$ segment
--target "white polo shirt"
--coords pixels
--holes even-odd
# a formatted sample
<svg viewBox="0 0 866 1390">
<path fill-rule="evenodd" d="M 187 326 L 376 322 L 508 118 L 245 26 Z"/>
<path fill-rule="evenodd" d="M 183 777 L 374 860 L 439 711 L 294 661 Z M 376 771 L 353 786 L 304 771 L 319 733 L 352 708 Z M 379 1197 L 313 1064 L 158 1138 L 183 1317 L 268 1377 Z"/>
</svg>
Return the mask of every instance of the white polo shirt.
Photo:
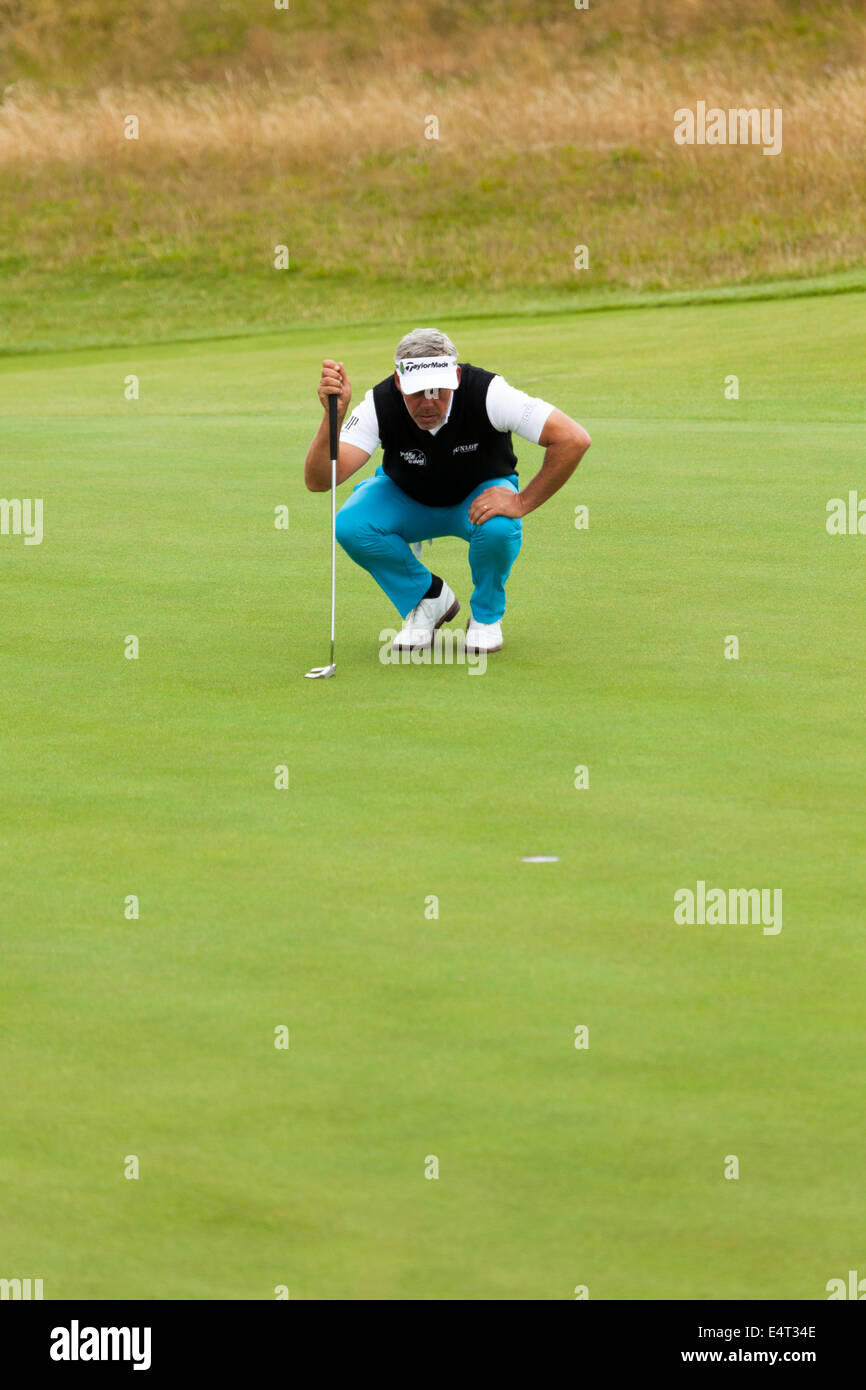
<svg viewBox="0 0 866 1390">
<path fill-rule="evenodd" d="M 490 424 L 499 432 L 511 432 L 537 445 L 544 426 L 554 406 L 540 398 L 531 396 L 507 383 L 501 375 L 495 375 L 490 382 L 486 397 L 486 408 Z M 340 434 L 340 441 L 353 445 L 372 455 L 381 444 L 378 431 L 378 423 L 372 389 L 367 391 L 362 401 L 352 408 L 351 413 L 344 422 Z M 427 432 L 434 435 L 448 422 L 454 398 L 452 393 L 445 419 L 441 423 Z"/>
</svg>

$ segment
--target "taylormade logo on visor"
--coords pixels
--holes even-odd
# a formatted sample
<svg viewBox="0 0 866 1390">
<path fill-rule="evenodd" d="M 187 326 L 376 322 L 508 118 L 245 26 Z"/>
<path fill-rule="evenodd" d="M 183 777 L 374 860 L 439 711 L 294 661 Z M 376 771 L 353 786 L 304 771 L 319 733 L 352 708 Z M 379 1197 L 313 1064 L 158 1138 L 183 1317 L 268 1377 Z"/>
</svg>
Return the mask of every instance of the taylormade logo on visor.
<svg viewBox="0 0 866 1390">
<path fill-rule="evenodd" d="M 440 369 L 452 372 L 456 365 L 455 359 L 447 358 L 432 358 L 430 359 L 410 359 L 401 361 L 399 368 L 401 376 L 407 376 L 414 372 Z"/>
</svg>

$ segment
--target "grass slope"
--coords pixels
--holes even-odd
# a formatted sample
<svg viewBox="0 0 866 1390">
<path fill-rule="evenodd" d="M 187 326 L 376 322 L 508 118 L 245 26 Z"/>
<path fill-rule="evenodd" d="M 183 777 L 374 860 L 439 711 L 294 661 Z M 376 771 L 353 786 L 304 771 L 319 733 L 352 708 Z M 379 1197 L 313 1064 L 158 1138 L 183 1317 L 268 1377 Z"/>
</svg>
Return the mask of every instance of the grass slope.
<svg viewBox="0 0 866 1390">
<path fill-rule="evenodd" d="M 555 0 L 486 0 L 478 5 L 381 0 L 264 9 L 258 0 L 158 0 L 133 16 L 101 0 L 7 0 L 0 4 L 0 350 L 63 348 L 296 328 L 300 325 L 390 318 L 432 300 L 450 313 L 582 306 L 606 297 L 808 280 L 862 270 L 866 237 L 863 130 L 866 119 L 866 10 L 862 4 L 753 0 L 746 17 L 738 0 L 699 6 L 688 0 L 600 0 L 585 12 Z M 779 113 L 777 154 L 766 157 L 756 145 L 675 144 L 675 112 L 697 105 Z"/>
<path fill-rule="evenodd" d="M 294 1298 L 565 1299 L 583 1282 L 593 1298 L 814 1298 L 862 1257 L 862 980 L 862 537 L 828 537 L 824 504 L 862 483 L 863 296 L 446 324 L 464 355 L 555 401 L 589 427 L 595 444 L 572 484 L 525 523 L 525 546 L 510 582 L 505 651 L 482 678 L 455 667 L 382 667 L 375 637 L 394 617 L 370 580 L 339 556 L 338 679 L 306 683 L 302 672 L 327 656 L 327 499 L 303 491 L 299 465 L 317 417 L 317 360 L 337 352 L 360 392 L 383 375 L 404 319 L 376 329 L 3 360 L 8 495 L 45 497 L 44 544 L 2 536 L 4 755 L 3 1175 L 7 1192 L 0 1273 L 44 1278 L 46 1297 L 269 1298 L 284 1283 Z M 673 926 L 673 892 L 702 878 L 718 885 L 782 887 L 784 930 Z M 467 600 L 465 548 L 436 541 L 435 565 Z M 278 503 L 290 505 L 289 535 L 271 524 Z M 128 893 L 141 895 L 141 921 L 123 919 Z M 740 661 L 723 660 L 725 635 L 740 636 Z M 590 530 L 572 527 L 575 503 L 590 506 Z M 274 766 L 290 766 L 290 790 L 273 790 Z M 122 382 L 136 372 L 142 399 L 125 402 Z M 740 1181 L 722 1179 L 727 1154 L 739 1155 Z M 573 789 L 575 764 L 590 766 L 590 789 Z M 277 1024 L 291 1028 L 289 1052 L 272 1047 Z M 140 1181 L 123 1180 L 127 1154 L 140 1157 Z M 589 1051 L 573 1049 L 575 1025 L 590 1027 Z M 722 397 L 728 373 L 740 377 L 740 401 Z M 520 864 L 532 852 L 561 856 L 558 865 Z M 142 642 L 137 663 L 122 657 L 128 633 Z M 440 896 L 439 920 L 424 919 L 426 895 Z M 439 1181 L 423 1178 L 429 1154 L 440 1159 Z M 520 445 L 524 478 L 539 455 Z"/>
</svg>

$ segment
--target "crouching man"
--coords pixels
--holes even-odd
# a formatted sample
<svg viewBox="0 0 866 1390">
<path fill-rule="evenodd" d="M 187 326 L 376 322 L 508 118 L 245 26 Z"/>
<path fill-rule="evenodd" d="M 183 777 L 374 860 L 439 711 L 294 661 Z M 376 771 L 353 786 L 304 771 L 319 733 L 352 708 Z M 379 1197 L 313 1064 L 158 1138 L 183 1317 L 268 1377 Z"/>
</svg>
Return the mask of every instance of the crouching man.
<svg viewBox="0 0 866 1390">
<path fill-rule="evenodd" d="M 370 390 L 347 418 L 352 387 L 342 363 L 325 359 L 317 392 L 325 413 L 305 460 L 305 484 L 311 491 L 328 491 L 331 484 L 327 412 L 329 395 L 337 395 L 340 429 L 337 485 L 359 470 L 381 444 L 384 458 L 374 475 L 357 485 L 336 516 L 336 538 L 349 556 L 372 575 L 405 620 L 393 648 L 430 647 L 435 631 L 461 608 L 450 586 L 420 561 L 422 540 L 454 535 L 468 542 L 473 587 L 465 650 L 490 653 L 503 648 L 501 621 L 506 607 L 505 585 L 522 543 L 522 518 L 556 493 L 573 473 L 592 441 L 583 427 L 549 403 L 512 387 L 502 376 L 459 360 L 449 336 L 433 328 L 412 330 L 397 345 L 394 371 Z M 519 485 L 512 433 L 545 448 L 540 470 L 522 490 Z"/>
</svg>

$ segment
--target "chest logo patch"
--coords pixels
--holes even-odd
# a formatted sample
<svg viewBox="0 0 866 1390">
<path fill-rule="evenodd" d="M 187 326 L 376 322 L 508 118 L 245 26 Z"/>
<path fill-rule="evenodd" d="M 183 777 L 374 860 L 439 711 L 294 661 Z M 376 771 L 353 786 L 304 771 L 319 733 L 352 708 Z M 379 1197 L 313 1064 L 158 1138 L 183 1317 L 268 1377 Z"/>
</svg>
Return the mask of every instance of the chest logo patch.
<svg viewBox="0 0 866 1390">
<path fill-rule="evenodd" d="M 452 453 L 456 454 L 461 453 L 471 453 L 479 448 L 479 443 L 463 444 L 454 447 Z"/>
<path fill-rule="evenodd" d="M 408 450 L 400 452 L 400 457 L 407 463 L 414 466 L 425 466 L 427 462 L 426 456 L 422 451 L 416 450 Z"/>
</svg>

